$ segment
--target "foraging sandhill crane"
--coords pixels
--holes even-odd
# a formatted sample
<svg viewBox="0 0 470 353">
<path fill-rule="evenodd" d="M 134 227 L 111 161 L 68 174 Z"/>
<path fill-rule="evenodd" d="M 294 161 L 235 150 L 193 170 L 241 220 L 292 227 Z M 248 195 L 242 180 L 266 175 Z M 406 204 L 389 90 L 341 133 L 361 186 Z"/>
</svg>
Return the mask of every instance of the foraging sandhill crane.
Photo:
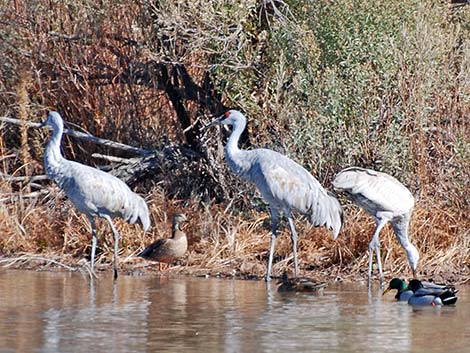
<svg viewBox="0 0 470 353">
<path fill-rule="evenodd" d="M 375 219 L 376 227 L 369 247 L 368 283 L 370 287 L 371 280 L 373 251 L 375 248 L 379 273 L 379 277 L 380 285 L 383 286 L 383 277 L 381 260 L 380 255 L 380 247 L 379 234 L 384 225 L 388 222 L 391 222 L 396 238 L 406 252 L 408 260 L 414 276 L 416 276 L 416 270 L 419 258 L 419 253 L 415 246 L 409 242 L 408 235 L 409 224 L 414 205 L 414 198 L 410 191 L 401 183 L 395 178 L 385 173 L 357 167 L 349 167 L 339 172 L 334 179 L 333 185 L 337 190 L 345 192 L 346 196 L 353 202 L 365 210 Z"/>
<path fill-rule="evenodd" d="M 51 111 L 42 126 L 51 126 L 53 131 L 52 136 L 45 150 L 44 163 L 47 174 L 65 193 L 77 209 L 88 217 L 91 225 L 92 235 L 91 267 L 93 272 L 97 240 L 94 217 L 100 217 L 107 220 L 114 234 L 114 278 L 117 279 L 117 263 L 119 234 L 112 221 L 112 218 L 119 217 L 132 224 L 139 221 L 143 227 L 144 231 L 148 230 L 150 226 L 149 209 L 144 199 L 132 191 L 123 181 L 112 175 L 89 166 L 65 159 L 62 155 L 60 147 L 63 131 L 63 120 L 59 113 Z"/>
<path fill-rule="evenodd" d="M 233 172 L 244 180 L 254 183 L 264 198 L 269 204 L 272 221 L 272 236 L 267 271 L 266 280 L 270 281 L 270 276 L 277 233 L 278 215 L 281 210 L 287 216 L 291 234 L 295 271 L 295 276 L 298 276 L 297 247 L 297 236 L 292 217 L 291 211 L 296 210 L 307 216 L 312 224 L 316 226 L 325 226 L 333 230 L 333 238 L 336 239 L 342 224 L 342 209 L 337 199 L 322 187 L 320 183 L 304 168 L 289 158 L 277 152 L 267 149 L 242 150 L 238 146 L 239 138 L 246 126 L 246 118 L 242 113 L 236 110 L 230 110 L 209 124 L 207 128 L 214 125 L 232 125 L 233 129 L 225 148 L 226 161 Z"/>
<path fill-rule="evenodd" d="M 180 227 L 181 223 L 188 220 L 184 214 L 176 214 L 173 216 L 172 229 L 172 237 L 170 238 L 159 239 L 144 249 L 138 256 L 148 260 L 156 261 L 160 263 L 160 271 L 163 270 L 162 266 L 164 262 L 169 266 L 175 261 L 180 258 L 186 253 L 188 244 L 186 235 Z"/>
</svg>

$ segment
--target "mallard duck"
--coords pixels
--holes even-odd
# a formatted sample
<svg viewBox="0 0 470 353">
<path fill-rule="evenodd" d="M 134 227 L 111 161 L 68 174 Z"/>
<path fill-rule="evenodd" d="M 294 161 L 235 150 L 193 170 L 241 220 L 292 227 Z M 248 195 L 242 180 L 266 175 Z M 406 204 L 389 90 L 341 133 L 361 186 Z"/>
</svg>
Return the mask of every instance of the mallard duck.
<svg viewBox="0 0 470 353">
<path fill-rule="evenodd" d="M 411 296 L 413 295 L 413 291 L 409 289 L 407 285 L 405 280 L 398 278 L 393 278 L 390 282 L 389 286 L 384 290 L 383 295 L 384 295 L 388 292 L 393 289 L 397 290 L 395 297 L 398 301 L 408 301 Z"/>
<path fill-rule="evenodd" d="M 408 299 L 408 304 L 415 306 L 426 306 L 430 305 L 434 306 L 438 306 L 455 304 L 458 298 L 457 298 L 456 294 L 458 291 L 453 286 L 436 284 L 427 281 L 425 286 L 422 282 L 416 279 L 414 279 L 409 282 L 408 287 L 414 294 Z"/>
<path fill-rule="evenodd" d="M 170 265 L 179 258 L 183 256 L 187 250 L 187 239 L 186 235 L 182 230 L 180 226 L 181 223 L 188 220 L 184 214 L 175 214 L 173 218 L 172 231 L 172 237 L 170 238 L 159 239 L 144 249 L 138 256 L 148 260 L 156 261 L 160 262 L 160 271 L 163 271 L 163 263 Z"/>
<path fill-rule="evenodd" d="M 289 278 L 287 274 L 288 273 L 284 273 L 278 282 L 278 291 L 281 292 L 321 292 L 327 284 L 325 283 L 319 283 L 315 282 L 311 279 L 302 277 Z"/>
</svg>

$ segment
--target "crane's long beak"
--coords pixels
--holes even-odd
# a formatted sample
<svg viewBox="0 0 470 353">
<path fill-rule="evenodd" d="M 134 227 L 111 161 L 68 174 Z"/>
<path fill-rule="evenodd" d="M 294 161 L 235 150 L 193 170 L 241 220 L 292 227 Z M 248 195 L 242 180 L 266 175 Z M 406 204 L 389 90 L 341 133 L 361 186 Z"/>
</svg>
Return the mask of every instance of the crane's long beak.
<svg viewBox="0 0 470 353">
<path fill-rule="evenodd" d="M 214 120 L 210 123 L 204 127 L 203 126 L 202 131 L 204 131 L 213 126 L 217 125 L 221 125 L 221 122 L 220 122 L 223 118 L 224 117 L 222 114 L 222 116 Z"/>
</svg>

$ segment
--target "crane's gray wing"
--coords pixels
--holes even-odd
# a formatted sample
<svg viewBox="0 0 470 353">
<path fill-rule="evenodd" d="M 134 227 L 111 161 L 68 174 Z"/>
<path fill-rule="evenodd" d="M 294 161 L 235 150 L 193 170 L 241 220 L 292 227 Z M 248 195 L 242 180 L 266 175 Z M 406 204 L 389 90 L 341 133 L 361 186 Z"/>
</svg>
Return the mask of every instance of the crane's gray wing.
<svg viewBox="0 0 470 353">
<path fill-rule="evenodd" d="M 309 216 L 311 223 L 317 226 L 323 225 L 333 229 L 334 237 L 338 234 L 342 224 L 342 210 L 340 204 L 334 196 L 328 193 L 321 185 L 308 171 L 298 164 L 284 156 L 276 153 L 268 162 L 260 163 L 260 175 L 263 180 L 256 183 L 261 192 L 267 199 L 272 204 L 276 205 L 284 210 L 293 208 Z"/>
<path fill-rule="evenodd" d="M 338 189 L 350 194 L 352 198 L 356 197 L 363 198 L 365 202 L 369 202 L 375 205 L 376 209 L 387 211 L 393 211 L 397 213 L 405 213 L 414 207 L 414 198 L 408 189 L 396 179 L 386 174 L 361 168 L 351 167 L 339 172 L 336 176 L 333 182 L 333 186 Z"/>
<path fill-rule="evenodd" d="M 82 212 L 96 216 L 108 215 L 112 217 L 120 217 L 129 222 L 134 224 L 139 218 L 142 225 L 145 230 L 150 227 L 149 211 L 146 203 L 140 196 L 131 191 L 129 187 L 123 181 L 112 175 L 94 168 L 78 163 L 69 160 L 67 164 L 68 172 L 68 178 L 63 184 L 63 188 L 67 195 L 78 209 Z"/>
</svg>

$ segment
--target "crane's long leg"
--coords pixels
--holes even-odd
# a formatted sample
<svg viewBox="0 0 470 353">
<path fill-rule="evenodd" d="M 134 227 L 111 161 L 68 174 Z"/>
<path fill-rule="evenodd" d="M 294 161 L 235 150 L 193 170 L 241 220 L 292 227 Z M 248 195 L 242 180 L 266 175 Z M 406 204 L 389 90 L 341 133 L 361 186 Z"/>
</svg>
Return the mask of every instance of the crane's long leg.
<svg viewBox="0 0 470 353">
<path fill-rule="evenodd" d="M 90 216 L 88 217 L 91 225 L 92 235 L 92 242 L 91 261 L 91 270 L 93 274 L 94 272 L 94 266 L 96 249 L 97 241 L 97 237 L 96 233 L 94 217 Z"/>
<path fill-rule="evenodd" d="M 114 279 L 117 279 L 118 275 L 117 266 L 118 256 L 119 238 L 119 234 L 112 221 L 111 217 L 107 216 L 103 217 L 107 220 L 110 225 L 114 235 Z"/>
<path fill-rule="evenodd" d="M 369 253 L 368 270 L 368 286 L 370 289 L 371 283 L 372 265 L 373 251 L 373 250 L 369 249 Z"/>
<path fill-rule="evenodd" d="M 289 211 L 287 215 L 289 225 L 291 233 L 291 237 L 293 252 L 294 261 L 295 277 L 299 276 L 298 275 L 298 269 L 297 250 L 297 236 L 295 228 L 293 221 L 292 216 Z"/>
<path fill-rule="evenodd" d="M 275 208 L 271 208 L 272 233 L 272 237 L 271 241 L 270 252 L 268 262 L 268 266 L 267 270 L 266 281 L 270 281 L 270 277 L 272 265 L 274 251 L 277 234 L 278 212 Z"/>
<path fill-rule="evenodd" d="M 369 245 L 369 255 L 368 278 L 368 286 L 370 287 L 371 282 L 372 266 L 372 260 L 374 249 L 376 250 L 377 260 L 379 268 L 379 277 L 382 286 L 382 269 L 380 257 L 380 247 L 379 234 L 381 230 L 386 223 L 388 219 L 381 218 L 376 220 L 376 226 L 373 237 Z"/>
<path fill-rule="evenodd" d="M 379 244 L 375 249 L 376 251 L 377 262 L 379 274 L 379 283 L 381 289 L 383 286 L 383 276 L 381 259 L 380 246 Z"/>
</svg>

